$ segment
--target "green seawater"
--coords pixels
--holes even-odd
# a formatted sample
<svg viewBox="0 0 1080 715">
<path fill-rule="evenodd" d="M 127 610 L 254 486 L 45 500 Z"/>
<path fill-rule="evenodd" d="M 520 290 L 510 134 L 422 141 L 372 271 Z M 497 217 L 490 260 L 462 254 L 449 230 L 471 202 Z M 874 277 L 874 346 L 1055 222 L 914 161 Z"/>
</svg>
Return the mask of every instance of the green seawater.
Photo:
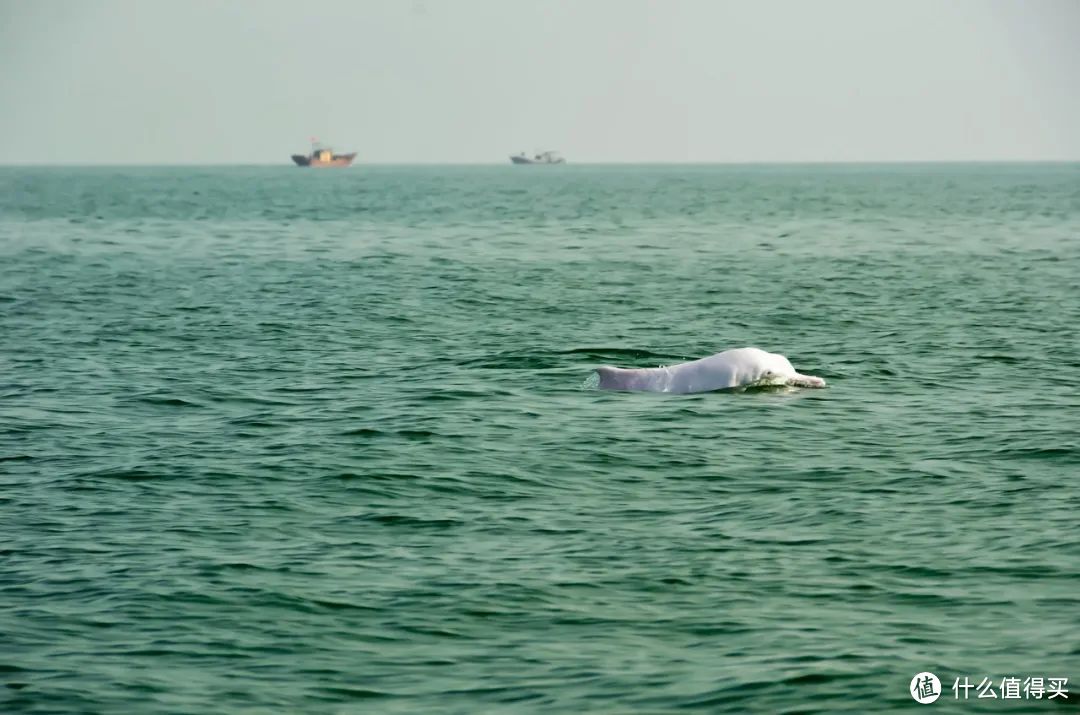
<svg viewBox="0 0 1080 715">
<path fill-rule="evenodd" d="M 908 681 L 921 670 L 939 675 L 945 712 L 1068 712 L 1080 695 L 1080 165 L 366 167 L 329 171 L 274 168 L 0 168 L 0 713 L 736 713 L 913 711 Z M 745 345 L 781 353 L 830 387 L 673 395 L 597 391 L 591 373 L 600 364 L 655 367 Z M 1069 677 L 1069 700 L 954 699 L 954 678 Z"/>
</svg>

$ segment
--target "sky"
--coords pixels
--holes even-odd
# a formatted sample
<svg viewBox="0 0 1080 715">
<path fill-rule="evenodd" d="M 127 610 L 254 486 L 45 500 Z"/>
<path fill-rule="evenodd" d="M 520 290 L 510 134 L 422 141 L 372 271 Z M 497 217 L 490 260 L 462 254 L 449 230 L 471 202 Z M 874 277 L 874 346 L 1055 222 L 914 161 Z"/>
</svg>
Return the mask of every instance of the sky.
<svg viewBox="0 0 1080 715">
<path fill-rule="evenodd" d="M 508 153 L 560 149 L 570 163 L 618 162 L 1080 161 L 1080 0 L 304 0 L 0 0 L 0 164 L 276 164 L 305 151 L 312 136 L 359 155 L 358 163 L 506 163 Z"/>
</svg>

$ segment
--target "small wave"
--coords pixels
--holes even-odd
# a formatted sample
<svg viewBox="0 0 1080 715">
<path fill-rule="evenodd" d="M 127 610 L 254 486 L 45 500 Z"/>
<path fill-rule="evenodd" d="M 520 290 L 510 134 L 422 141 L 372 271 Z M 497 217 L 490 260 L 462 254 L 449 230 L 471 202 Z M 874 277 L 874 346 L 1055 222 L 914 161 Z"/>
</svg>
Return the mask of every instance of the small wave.
<svg viewBox="0 0 1080 715">
<path fill-rule="evenodd" d="M 77 476 L 83 478 L 129 481 L 135 482 L 140 481 L 150 481 L 164 478 L 164 475 L 147 470 L 136 468 L 130 469 L 107 469 L 83 473 Z"/>
<path fill-rule="evenodd" d="M 1056 446 L 1052 447 L 1035 447 L 1007 448 L 996 450 L 993 454 L 997 458 L 1024 460 L 1044 460 L 1069 464 L 1075 464 L 1080 463 L 1080 450 L 1075 447 L 1063 446 Z"/>
<path fill-rule="evenodd" d="M 163 397 L 148 396 L 137 398 L 137 401 L 145 404 L 175 407 L 189 407 L 200 408 L 204 406 L 193 401 L 175 397 Z"/>
<path fill-rule="evenodd" d="M 404 514 L 370 514 L 350 517 L 340 517 L 338 521 L 352 521 L 356 519 L 389 526 L 401 526 L 413 528 L 434 529 L 444 529 L 464 526 L 466 522 L 453 519 L 427 519 Z"/>
<path fill-rule="evenodd" d="M 347 430 L 340 433 L 344 436 L 354 436 L 376 438 L 398 438 L 415 441 L 424 441 L 440 436 L 440 434 L 429 430 L 406 429 L 400 430 L 382 430 L 365 427 Z"/>
<path fill-rule="evenodd" d="M 599 347 L 582 347 L 556 351 L 555 354 L 564 355 L 579 355 L 592 360 L 614 360 L 623 359 L 639 361 L 647 361 L 654 360 L 662 362 L 676 363 L 695 358 L 667 353 L 661 353 L 638 349 Z"/>
<path fill-rule="evenodd" d="M 356 687 L 334 686 L 324 686 L 316 690 L 317 693 L 335 697 L 336 698 L 346 698 L 352 700 L 361 700 L 395 697 L 395 693 Z"/>
<path fill-rule="evenodd" d="M 1012 364 L 1027 362 L 1024 358 L 1011 355 L 997 354 L 985 354 L 981 355 L 976 355 L 975 359 L 979 360 L 1005 363 Z"/>
</svg>

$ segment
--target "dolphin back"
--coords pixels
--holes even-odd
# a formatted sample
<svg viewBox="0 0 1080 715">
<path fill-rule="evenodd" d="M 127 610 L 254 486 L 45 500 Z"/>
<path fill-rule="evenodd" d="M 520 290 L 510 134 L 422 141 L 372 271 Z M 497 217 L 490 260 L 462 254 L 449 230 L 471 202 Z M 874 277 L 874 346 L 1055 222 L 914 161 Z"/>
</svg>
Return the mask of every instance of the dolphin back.
<svg viewBox="0 0 1080 715">
<path fill-rule="evenodd" d="M 599 379 L 598 389 L 647 391 L 662 392 L 667 391 L 670 376 L 666 368 L 654 368 L 628 369 L 609 366 L 601 366 L 596 369 Z"/>
</svg>

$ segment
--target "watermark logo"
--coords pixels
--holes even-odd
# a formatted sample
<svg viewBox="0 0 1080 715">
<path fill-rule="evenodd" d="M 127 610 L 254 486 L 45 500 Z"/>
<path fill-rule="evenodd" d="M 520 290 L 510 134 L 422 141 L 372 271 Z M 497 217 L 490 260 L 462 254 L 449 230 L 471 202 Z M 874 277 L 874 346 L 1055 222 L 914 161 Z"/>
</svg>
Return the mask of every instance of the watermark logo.
<svg viewBox="0 0 1080 715">
<path fill-rule="evenodd" d="M 941 696 L 941 683 L 937 676 L 929 672 L 921 672 L 914 676 L 911 681 L 909 690 L 913 698 L 918 702 L 922 704 L 929 704 L 934 702 Z"/>
</svg>

